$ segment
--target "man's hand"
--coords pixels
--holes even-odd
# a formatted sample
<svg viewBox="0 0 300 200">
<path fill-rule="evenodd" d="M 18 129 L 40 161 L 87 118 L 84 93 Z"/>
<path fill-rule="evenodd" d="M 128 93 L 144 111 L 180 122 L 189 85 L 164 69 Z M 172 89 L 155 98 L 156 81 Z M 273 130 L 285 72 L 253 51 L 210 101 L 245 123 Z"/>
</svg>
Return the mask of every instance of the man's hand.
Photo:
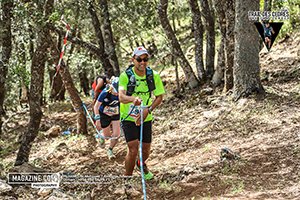
<svg viewBox="0 0 300 200">
<path fill-rule="evenodd" d="M 134 105 L 137 106 L 141 105 L 142 100 L 140 98 L 136 97 L 133 102 Z"/>
<path fill-rule="evenodd" d="M 149 108 L 145 108 L 144 110 L 143 108 L 143 122 L 145 120 L 149 113 Z M 139 114 L 136 119 L 135 124 L 138 126 L 142 125 L 141 124 L 141 115 Z"/>
<path fill-rule="evenodd" d="M 128 103 L 132 103 L 137 106 L 138 105 L 142 104 L 141 103 L 141 99 L 137 97 L 131 96 L 126 95 L 126 91 L 124 90 L 119 90 L 119 99 L 120 103 L 126 104 Z"/>
</svg>

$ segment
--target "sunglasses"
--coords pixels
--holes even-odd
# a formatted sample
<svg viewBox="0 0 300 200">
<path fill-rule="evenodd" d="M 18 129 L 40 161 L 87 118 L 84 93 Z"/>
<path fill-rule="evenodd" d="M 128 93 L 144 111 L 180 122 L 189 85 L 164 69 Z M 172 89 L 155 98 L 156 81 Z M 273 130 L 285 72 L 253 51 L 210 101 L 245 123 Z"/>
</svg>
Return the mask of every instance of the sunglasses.
<svg viewBox="0 0 300 200">
<path fill-rule="evenodd" d="M 143 58 L 138 57 L 136 58 L 135 58 L 138 63 L 139 61 L 139 63 L 143 61 L 146 62 L 150 59 L 148 57 L 141 59 Z"/>
</svg>

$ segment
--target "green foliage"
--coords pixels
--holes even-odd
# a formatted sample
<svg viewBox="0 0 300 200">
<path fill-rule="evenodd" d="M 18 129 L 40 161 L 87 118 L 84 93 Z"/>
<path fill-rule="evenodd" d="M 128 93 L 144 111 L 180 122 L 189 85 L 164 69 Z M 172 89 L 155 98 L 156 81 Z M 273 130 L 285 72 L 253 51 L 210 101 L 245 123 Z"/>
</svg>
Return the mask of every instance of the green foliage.
<svg viewBox="0 0 300 200">
<path fill-rule="evenodd" d="M 300 0 L 275 0 L 272 5 L 272 11 L 278 11 L 282 9 L 287 9 L 289 13 L 289 20 L 285 20 L 281 22 L 285 22 L 284 23 L 282 27 L 278 36 L 278 38 L 286 37 L 284 36 L 296 30 L 297 28 L 299 31 L 300 25 Z"/>
<path fill-rule="evenodd" d="M 239 180 L 241 181 L 238 181 L 234 184 L 232 184 L 232 194 L 238 194 L 242 192 L 243 192 L 244 188 L 244 184 L 243 180 Z"/>
<path fill-rule="evenodd" d="M 122 71 L 127 65 L 133 48 L 138 45 L 143 45 L 148 46 L 154 41 L 159 50 L 155 58 L 159 59 L 170 53 L 171 49 L 160 25 L 157 12 L 158 1 L 150 1 L 135 0 L 126 2 L 118 0 L 108 2 L 110 17 L 119 60 Z M 8 105 L 16 105 L 19 93 L 19 88 L 22 82 L 28 87 L 30 83 L 30 67 L 31 61 L 30 48 L 33 43 L 35 46 L 37 29 L 47 22 L 43 19 L 42 2 L 33 2 L 29 1 L 25 3 L 21 2 L 17 3 L 14 10 L 13 32 L 15 37 L 14 46 L 18 48 L 13 48 L 8 78 L 8 98 L 5 103 Z M 48 21 L 55 24 L 63 30 L 65 30 L 65 26 L 60 21 L 61 17 L 64 16 L 64 20 L 70 24 L 73 35 L 75 30 L 79 31 L 81 35 L 80 39 L 97 45 L 97 43 L 93 27 L 91 21 L 91 17 L 88 11 L 88 2 L 81 0 L 76 2 L 68 0 L 66 1 L 56 1 L 53 12 L 47 20 Z M 75 46 L 75 50 L 71 53 L 71 46 L 68 42 L 64 58 L 67 63 L 76 87 L 80 89 L 80 85 L 78 73 L 84 69 L 88 72 L 88 76 L 89 80 L 102 73 L 102 68 L 97 57 L 86 51 Z M 174 19 L 177 29 L 180 30 L 182 26 L 189 27 L 191 22 L 188 4 L 178 0 L 170 1 L 169 8 L 169 18 Z M 45 74 L 44 96 L 50 97 L 50 84 L 49 75 Z M 94 1 L 93 4 L 99 17 L 101 12 L 98 1 Z M 186 38 L 185 31 L 178 33 L 180 39 Z"/>
<path fill-rule="evenodd" d="M 33 9 L 31 3 L 25 3 L 19 2 L 21 3 L 15 4 L 15 8 L 13 12 L 14 17 L 12 27 L 13 41 L 13 47 L 12 54 L 10 60 L 10 64 L 8 70 L 8 74 L 6 84 L 6 88 L 7 90 L 5 102 L 4 101 L 5 106 L 9 108 L 18 105 L 19 94 L 22 83 L 23 84 L 28 87 L 30 82 L 30 63 L 31 59 L 29 53 L 29 47 L 31 39 L 30 37 L 30 33 L 29 29 L 33 24 L 30 17 L 35 17 L 35 13 L 30 13 Z"/>
<path fill-rule="evenodd" d="M 49 20 L 52 22 L 59 21 L 60 19 L 60 17 L 59 12 L 56 11 L 54 12 L 50 15 Z"/>
<path fill-rule="evenodd" d="M 274 5 L 278 8 L 287 8 L 289 12 L 289 20 L 283 21 L 284 23 L 282 27 L 278 37 L 281 38 L 297 29 L 299 30 L 300 26 L 300 0 L 291 1 L 289 0 L 287 1 L 281 2 Z"/>
<path fill-rule="evenodd" d="M 290 17 L 289 21 L 293 29 L 294 29 L 298 28 L 299 30 L 300 24 L 300 0 L 288 0 L 288 6 Z"/>
<path fill-rule="evenodd" d="M 299 31 L 300 25 L 300 0 L 273 0 L 272 3 L 272 7 L 271 11 L 275 11 L 273 12 L 279 11 L 283 9 L 287 9 L 289 13 L 289 19 L 287 20 L 281 20 L 279 21 L 284 22 L 279 34 L 278 37 L 279 38 L 285 37 L 285 35 L 290 33 L 296 30 L 297 28 Z M 262 12 L 264 5 L 264 0 L 260 0 L 260 9 Z M 275 21 L 273 22 L 279 22 L 277 21 L 279 20 Z"/>
<path fill-rule="evenodd" d="M 273 0 L 272 5 L 272 10 L 279 10 L 285 6 L 287 1 L 288 0 Z"/>
<path fill-rule="evenodd" d="M 260 0 L 260 10 L 262 11 L 264 7 L 264 0 Z"/>
<path fill-rule="evenodd" d="M 168 180 L 163 180 L 162 182 L 161 180 L 158 187 L 161 189 L 169 191 L 172 191 L 172 184 L 167 181 Z"/>
<path fill-rule="evenodd" d="M 66 30 L 64 25 L 60 21 L 62 15 L 71 27 L 71 34 L 76 34 L 80 33 L 80 40 L 97 45 L 97 41 L 88 8 L 89 1 L 80 0 L 78 1 L 64 0 L 66 1 L 55 1 L 54 10 L 48 19 L 43 19 L 43 1 L 15 1 L 13 13 L 13 49 L 9 69 L 7 84 L 7 93 L 6 106 L 10 105 L 14 105 L 18 97 L 20 83 L 24 82 L 27 87 L 30 83 L 30 76 L 31 54 L 35 47 L 36 43 L 36 34 L 39 30 L 40 25 L 44 25 L 48 21 L 54 24 L 63 30 Z M 117 54 L 122 72 L 129 63 L 132 51 L 137 45 L 145 45 L 147 49 L 154 42 L 158 50 L 157 54 L 152 58 L 151 65 L 156 64 L 160 65 L 171 66 L 169 57 L 171 50 L 170 44 L 161 26 L 158 16 L 157 9 L 159 2 L 158 0 L 133 0 L 127 1 L 115 0 L 113 1 L 108 1 L 110 19 L 113 31 Z M 191 30 L 191 12 L 187 1 L 175 0 L 169 0 L 168 11 L 168 17 L 173 28 L 175 24 L 176 35 L 179 40 L 184 53 L 188 52 L 192 56 L 193 37 Z M 75 45 L 71 54 L 71 44 L 67 43 L 64 59 L 68 64 L 72 77 L 77 88 L 80 88 L 78 72 L 83 69 L 87 70 L 89 80 L 91 80 L 103 71 L 99 58 L 85 49 Z M 300 0 L 273 0 L 272 11 L 276 11 L 286 7 L 289 11 L 290 15 L 290 19 L 285 21 L 279 36 L 284 38 L 285 34 L 299 28 L 300 21 L 299 10 Z M 44 94 L 49 97 L 50 89 L 50 84 L 49 75 L 45 75 L 45 85 Z M 101 13 L 98 0 L 92 0 L 93 4 L 100 19 Z M 260 0 L 260 6 L 262 10 L 264 1 Z M 58 36 L 54 33 L 50 33 L 54 39 Z M 193 61 L 193 56 L 188 58 Z M 48 65 L 54 64 L 49 62 Z"/>
</svg>

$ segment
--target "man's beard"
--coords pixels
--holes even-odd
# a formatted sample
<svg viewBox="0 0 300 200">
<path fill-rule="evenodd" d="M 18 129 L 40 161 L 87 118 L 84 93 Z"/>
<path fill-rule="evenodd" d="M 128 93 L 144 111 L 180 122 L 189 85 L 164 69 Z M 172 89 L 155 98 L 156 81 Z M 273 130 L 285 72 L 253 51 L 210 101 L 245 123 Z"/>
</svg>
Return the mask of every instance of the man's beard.
<svg viewBox="0 0 300 200">
<path fill-rule="evenodd" d="M 146 67 L 147 66 L 138 65 L 137 70 L 141 72 L 144 72 Z"/>
</svg>

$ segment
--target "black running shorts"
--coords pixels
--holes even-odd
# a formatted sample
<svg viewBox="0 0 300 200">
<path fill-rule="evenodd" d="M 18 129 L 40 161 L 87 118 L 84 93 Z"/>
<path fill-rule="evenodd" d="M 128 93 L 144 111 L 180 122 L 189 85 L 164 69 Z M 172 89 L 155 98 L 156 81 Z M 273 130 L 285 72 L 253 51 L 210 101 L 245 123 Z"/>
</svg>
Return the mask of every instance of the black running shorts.
<svg viewBox="0 0 300 200">
<path fill-rule="evenodd" d="M 111 123 L 111 121 L 116 121 L 120 119 L 120 115 L 115 115 L 111 116 L 105 115 L 107 114 L 100 113 L 100 119 L 101 127 L 104 128 L 108 127 Z"/>
<path fill-rule="evenodd" d="M 265 39 L 267 37 L 271 40 L 272 40 L 272 36 L 265 35 Z"/>
<path fill-rule="evenodd" d="M 139 140 L 140 142 L 140 126 L 136 126 L 135 122 L 127 121 L 123 121 L 121 125 L 121 126 L 123 129 L 126 141 L 127 142 L 133 141 L 134 140 Z M 142 142 L 147 143 L 151 143 L 152 139 L 152 121 L 148 121 L 143 123 L 143 135 Z"/>
</svg>

